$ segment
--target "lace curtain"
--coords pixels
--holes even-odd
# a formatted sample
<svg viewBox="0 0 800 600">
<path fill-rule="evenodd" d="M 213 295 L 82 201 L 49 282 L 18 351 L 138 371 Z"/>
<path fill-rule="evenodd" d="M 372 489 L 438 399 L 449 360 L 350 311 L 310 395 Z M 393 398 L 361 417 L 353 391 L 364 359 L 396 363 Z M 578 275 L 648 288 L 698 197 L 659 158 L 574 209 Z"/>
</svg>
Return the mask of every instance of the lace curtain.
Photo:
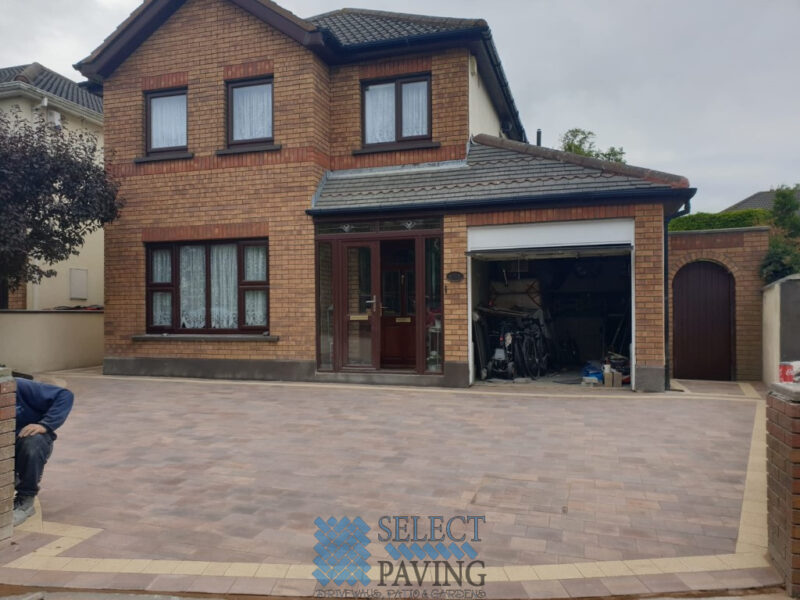
<svg viewBox="0 0 800 600">
<path fill-rule="evenodd" d="M 152 326 L 168 327 L 172 326 L 172 294 L 169 292 L 154 292 L 152 295 Z"/>
<path fill-rule="evenodd" d="M 221 329 L 238 329 L 238 317 L 237 246 L 233 244 L 211 245 L 210 258 L 211 296 L 211 327 Z"/>
<path fill-rule="evenodd" d="M 247 290 L 244 297 L 245 311 L 245 324 L 248 326 L 266 326 L 267 322 L 267 312 L 266 291 L 262 290 Z"/>
<path fill-rule="evenodd" d="M 160 249 L 152 251 L 152 283 L 171 283 L 171 251 L 167 249 Z"/>
<path fill-rule="evenodd" d="M 267 277 L 267 250 L 265 246 L 245 246 L 244 251 L 244 279 L 247 281 L 266 281 Z"/>
<path fill-rule="evenodd" d="M 395 121 L 395 83 L 371 85 L 366 88 L 364 93 L 365 127 L 365 143 L 375 143 L 392 142 L 396 140 Z"/>
<path fill-rule="evenodd" d="M 402 137 L 409 137 L 427 135 L 428 131 L 428 81 L 418 81 L 420 82 L 407 83 L 402 85 Z"/>
<path fill-rule="evenodd" d="M 237 87 L 233 89 L 233 139 L 238 141 L 254 139 L 272 138 L 272 84 L 260 84 L 243 87 Z"/>
<path fill-rule="evenodd" d="M 181 327 L 191 329 L 204 328 L 206 319 L 205 300 L 205 246 L 181 246 L 180 251 L 180 321 Z"/>
<path fill-rule="evenodd" d="M 153 149 L 187 146 L 186 124 L 187 120 L 186 105 L 186 94 L 173 96 L 157 97 L 150 99 L 150 115 L 151 137 L 150 144 Z"/>
</svg>

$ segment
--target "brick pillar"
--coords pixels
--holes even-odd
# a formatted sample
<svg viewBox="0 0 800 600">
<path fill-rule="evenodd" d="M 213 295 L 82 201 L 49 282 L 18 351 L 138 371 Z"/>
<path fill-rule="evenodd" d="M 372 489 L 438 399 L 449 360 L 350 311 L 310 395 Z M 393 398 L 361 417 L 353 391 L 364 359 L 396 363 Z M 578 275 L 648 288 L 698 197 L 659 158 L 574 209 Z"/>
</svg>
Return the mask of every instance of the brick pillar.
<svg viewBox="0 0 800 600">
<path fill-rule="evenodd" d="M 788 593 L 795 597 L 800 596 L 800 384 L 772 384 L 767 400 L 767 454 L 768 496 L 768 545 L 770 558 L 783 578 Z"/>
<path fill-rule="evenodd" d="M 8 368 L 0 367 L 0 542 L 9 539 L 12 534 L 12 517 L 14 486 L 15 427 L 16 407 L 16 384 Z"/>
</svg>

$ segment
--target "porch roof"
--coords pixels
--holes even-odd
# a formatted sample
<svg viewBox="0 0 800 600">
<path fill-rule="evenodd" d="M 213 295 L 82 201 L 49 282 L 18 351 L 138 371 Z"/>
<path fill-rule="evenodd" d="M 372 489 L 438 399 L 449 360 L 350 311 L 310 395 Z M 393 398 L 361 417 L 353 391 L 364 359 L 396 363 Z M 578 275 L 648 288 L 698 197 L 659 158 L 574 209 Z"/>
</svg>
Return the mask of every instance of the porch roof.
<svg viewBox="0 0 800 600">
<path fill-rule="evenodd" d="M 587 157 L 486 135 L 477 135 L 470 141 L 466 160 L 434 164 L 328 172 L 321 183 L 308 212 L 313 215 L 424 210 L 447 210 L 511 206 L 554 201 L 604 202 L 635 198 L 656 200 L 677 199 L 689 200 L 695 192 L 686 178 L 676 175 Z"/>
</svg>

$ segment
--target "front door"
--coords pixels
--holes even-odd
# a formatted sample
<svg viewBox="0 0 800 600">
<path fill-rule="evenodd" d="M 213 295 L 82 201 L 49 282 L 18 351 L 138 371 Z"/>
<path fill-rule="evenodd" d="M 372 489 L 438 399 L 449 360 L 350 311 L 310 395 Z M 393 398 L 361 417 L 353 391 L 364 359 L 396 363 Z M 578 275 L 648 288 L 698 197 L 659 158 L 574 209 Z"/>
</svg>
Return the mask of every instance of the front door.
<svg viewBox="0 0 800 600">
<path fill-rule="evenodd" d="M 379 255 L 377 242 L 343 244 L 344 258 L 344 320 L 343 329 L 345 333 L 344 338 L 343 366 L 353 368 L 378 368 L 380 352 L 380 314 Z"/>
<path fill-rule="evenodd" d="M 416 321 L 416 246 L 414 238 L 405 240 L 386 240 L 381 242 L 381 367 L 389 369 L 416 369 L 417 330 Z"/>
</svg>

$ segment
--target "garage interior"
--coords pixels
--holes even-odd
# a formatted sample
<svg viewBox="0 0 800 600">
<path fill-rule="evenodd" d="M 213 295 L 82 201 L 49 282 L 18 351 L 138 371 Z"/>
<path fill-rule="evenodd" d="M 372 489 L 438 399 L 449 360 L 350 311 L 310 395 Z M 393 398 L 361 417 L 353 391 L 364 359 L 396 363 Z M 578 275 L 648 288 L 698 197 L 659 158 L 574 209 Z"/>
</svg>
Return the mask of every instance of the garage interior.
<svg viewBox="0 0 800 600">
<path fill-rule="evenodd" d="M 629 244 L 602 246 L 471 251 L 471 287 L 473 362 L 474 381 L 504 382 L 511 381 L 629 387 L 632 331 L 632 307 L 631 248 Z M 615 374 L 609 377 L 602 376 L 604 370 Z"/>
</svg>

